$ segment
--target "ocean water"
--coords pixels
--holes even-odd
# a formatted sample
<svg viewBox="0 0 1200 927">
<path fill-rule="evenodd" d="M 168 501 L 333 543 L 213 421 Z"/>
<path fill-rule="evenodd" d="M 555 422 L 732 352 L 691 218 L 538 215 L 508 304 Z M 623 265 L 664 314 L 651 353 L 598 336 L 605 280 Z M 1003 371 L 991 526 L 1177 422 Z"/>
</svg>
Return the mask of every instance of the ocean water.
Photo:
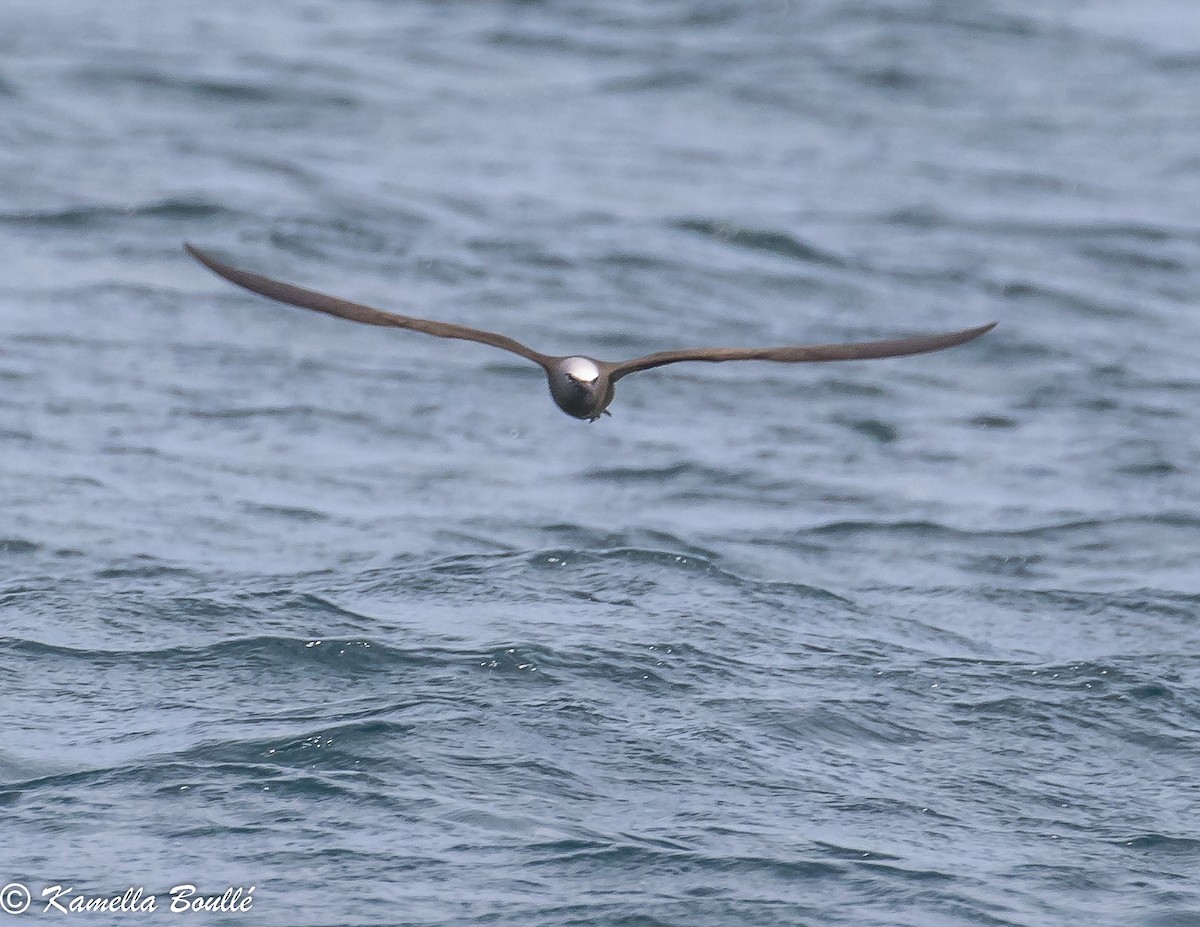
<svg viewBox="0 0 1200 927">
<path fill-rule="evenodd" d="M 6 0 L 0 8 L 0 860 L 0 902 L 62 921 L 43 893 L 58 884 L 80 903 L 140 889 L 156 911 L 76 914 L 83 922 L 329 925 L 1200 925 L 1200 13 L 1184 0 L 803 0 L 564 3 L 207 0 Z M 353 325 L 255 299 L 205 272 L 180 251 L 185 238 L 259 271 L 405 312 L 503 331 L 546 351 L 620 359 L 674 346 L 855 340 L 1000 322 L 979 342 L 929 357 L 830 365 L 678 365 L 622 380 L 609 418 L 587 425 L 558 412 L 537 369 L 493 348 Z M 170 889 L 189 883 L 204 897 L 240 888 L 251 910 L 172 915 Z"/>
</svg>

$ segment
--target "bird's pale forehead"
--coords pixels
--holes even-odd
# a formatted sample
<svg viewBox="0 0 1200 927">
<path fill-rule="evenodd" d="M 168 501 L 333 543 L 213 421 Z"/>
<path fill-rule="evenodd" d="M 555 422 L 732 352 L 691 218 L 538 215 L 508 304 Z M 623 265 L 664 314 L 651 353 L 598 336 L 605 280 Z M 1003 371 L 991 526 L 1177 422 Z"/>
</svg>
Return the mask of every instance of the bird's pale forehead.
<svg viewBox="0 0 1200 927">
<path fill-rule="evenodd" d="M 584 357 L 568 357 L 563 362 L 563 370 L 569 375 L 577 380 L 585 382 L 591 382 L 599 378 L 600 370 L 594 362 Z"/>
</svg>

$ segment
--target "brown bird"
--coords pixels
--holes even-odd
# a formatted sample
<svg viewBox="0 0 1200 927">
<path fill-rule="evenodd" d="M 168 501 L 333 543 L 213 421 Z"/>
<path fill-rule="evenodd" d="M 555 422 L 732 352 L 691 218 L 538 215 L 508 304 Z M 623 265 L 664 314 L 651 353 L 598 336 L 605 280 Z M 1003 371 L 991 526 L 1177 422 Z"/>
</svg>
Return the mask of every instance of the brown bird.
<svg viewBox="0 0 1200 927">
<path fill-rule="evenodd" d="M 761 348 L 698 348 L 659 352 L 625 362 L 608 362 L 580 355 L 558 357 L 540 353 L 515 340 L 499 334 L 458 325 L 403 316 L 293 285 L 228 265 L 186 242 L 185 251 L 213 272 L 235 284 L 273 300 L 370 325 L 410 329 L 439 337 L 474 341 L 510 351 L 539 365 L 546 372 L 552 397 L 561 410 L 575 418 L 593 421 L 604 415 L 613 398 L 616 381 L 631 373 L 684 361 L 714 362 L 749 360 L 784 362 L 816 362 L 884 358 L 933 352 L 966 343 L 991 330 L 996 323 L 949 333 L 870 342 Z"/>
</svg>

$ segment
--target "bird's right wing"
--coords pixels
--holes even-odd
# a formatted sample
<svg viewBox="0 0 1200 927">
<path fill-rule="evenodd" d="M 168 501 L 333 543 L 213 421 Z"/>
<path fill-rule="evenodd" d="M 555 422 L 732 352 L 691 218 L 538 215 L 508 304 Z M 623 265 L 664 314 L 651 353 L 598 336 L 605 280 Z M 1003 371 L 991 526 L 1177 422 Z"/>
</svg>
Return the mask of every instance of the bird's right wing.
<svg viewBox="0 0 1200 927">
<path fill-rule="evenodd" d="M 551 362 L 551 358 L 503 335 L 459 325 L 403 316 L 276 280 L 226 264 L 186 242 L 185 250 L 194 258 L 218 275 L 237 285 L 270 299 L 365 324 L 408 329 L 440 337 L 478 342 L 512 352 L 546 368 Z"/>
<path fill-rule="evenodd" d="M 749 360 L 784 362 L 822 362 L 895 357 L 936 351 L 956 346 L 974 339 L 992 329 L 996 322 L 978 327 L 944 334 L 917 336 L 902 339 L 852 343 L 792 346 L 756 349 L 752 348 L 701 348 L 659 352 L 628 361 L 610 364 L 607 372 L 614 381 L 630 373 L 679 362 L 696 361 L 715 362 Z"/>
</svg>

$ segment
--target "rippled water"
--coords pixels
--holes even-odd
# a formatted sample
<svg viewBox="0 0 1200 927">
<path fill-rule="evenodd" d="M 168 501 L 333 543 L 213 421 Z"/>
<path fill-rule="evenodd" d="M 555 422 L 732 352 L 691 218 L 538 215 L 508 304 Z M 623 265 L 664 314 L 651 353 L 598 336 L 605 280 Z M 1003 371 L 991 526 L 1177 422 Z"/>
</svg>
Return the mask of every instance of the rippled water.
<svg viewBox="0 0 1200 927">
<path fill-rule="evenodd" d="M 0 673 L 7 724 L 0 742 L 0 884 L 68 885 L 87 895 L 256 886 L 253 912 L 204 919 L 209 923 L 632 925 L 1200 924 L 1200 413 L 1200 17 L 1182 0 L 765 2 L 535 3 L 248 2 L 83 4 L 8 0 L 0 9 Z M 622 358 L 677 345 L 845 341 L 1001 321 L 981 342 L 931 357 L 840 365 L 679 365 L 623 380 L 609 419 L 585 426 L 554 409 L 539 370 L 489 348 L 359 327 L 258 301 L 210 276 L 180 252 L 185 237 L 266 273 L 417 314 L 501 330 L 546 351 Z M 89 923 L 171 920 L 156 915 L 91 914 Z"/>
</svg>

